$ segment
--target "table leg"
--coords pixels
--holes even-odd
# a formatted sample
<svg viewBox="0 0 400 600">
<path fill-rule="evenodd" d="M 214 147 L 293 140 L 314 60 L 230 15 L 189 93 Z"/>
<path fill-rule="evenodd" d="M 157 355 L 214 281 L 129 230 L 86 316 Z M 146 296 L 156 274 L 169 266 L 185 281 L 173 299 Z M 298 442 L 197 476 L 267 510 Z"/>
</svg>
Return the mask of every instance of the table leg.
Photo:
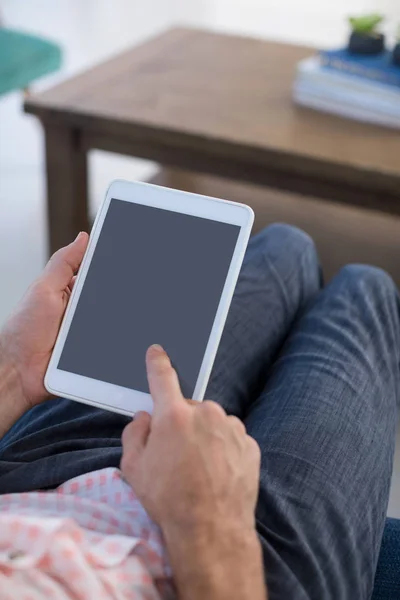
<svg viewBox="0 0 400 600">
<path fill-rule="evenodd" d="M 89 231 L 88 204 L 87 166 L 87 154 L 82 143 L 82 136 L 79 130 L 65 126 L 44 123 L 46 152 L 47 201 L 49 232 L 49 248 L 51 253 L 71 242 L 80 230 Z"/>
</svg>

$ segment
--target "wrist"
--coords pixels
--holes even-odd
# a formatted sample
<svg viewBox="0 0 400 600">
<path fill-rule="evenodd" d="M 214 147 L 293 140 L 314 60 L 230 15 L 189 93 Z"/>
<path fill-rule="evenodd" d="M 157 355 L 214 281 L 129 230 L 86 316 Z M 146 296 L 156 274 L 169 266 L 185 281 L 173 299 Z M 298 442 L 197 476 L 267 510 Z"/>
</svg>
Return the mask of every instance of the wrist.
<svg viewBox="0 0 400 600">
<path fill-rule="evenodd" d="M 255 528 L 247 529 L 225 523 L 193 531 L 174 531 L 167 528 L 163 531 L 166 544 L 180 598 L 184 599 L 188 597 L 194 600 L 205 596 L 210 600 L 216 599 L 221 600 L 239 598 L 243 600 L 265 600 L 266 596 L 261 545 L 258 538 Z"/>
<path fill-rule="evenodd" d="M 232 523 L 227 520 L 219 522 L 215 519 L 210 519 L 209 522 L 198 525 L 191 525 L 185 524 L 185 526 L 172 524 L 173 525 L 161 526 L 166 543 L 173 545 L 177 552 L 186 553 L 189 549 L 201 554 L 208 554 L 211 545 L 215 552 L 223 551 L 225 546 L 235 547 L 239 544 L 250 545 L 258 541 L 257 533 L 254 527 L 244 527 L 239 524 Z"/>
</svg>

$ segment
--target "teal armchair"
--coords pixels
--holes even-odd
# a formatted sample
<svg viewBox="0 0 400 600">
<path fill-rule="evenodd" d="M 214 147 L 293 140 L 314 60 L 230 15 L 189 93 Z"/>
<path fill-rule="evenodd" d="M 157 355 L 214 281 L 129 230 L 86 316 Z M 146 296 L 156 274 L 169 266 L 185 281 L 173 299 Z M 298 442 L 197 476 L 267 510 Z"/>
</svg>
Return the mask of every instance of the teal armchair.
<svg viewBox="0 0 400 600">
<path fill-rule="evenodd" d="M 39 37 L 16 31 L 0 26 L 0 95 L 19 89 L 27 89 L 32 82 L 45 75 L 52 73 L 60 68 L 62 60 L 62 53 L 60 47 L 56 44 L 43 39 Z"/>
</svg>

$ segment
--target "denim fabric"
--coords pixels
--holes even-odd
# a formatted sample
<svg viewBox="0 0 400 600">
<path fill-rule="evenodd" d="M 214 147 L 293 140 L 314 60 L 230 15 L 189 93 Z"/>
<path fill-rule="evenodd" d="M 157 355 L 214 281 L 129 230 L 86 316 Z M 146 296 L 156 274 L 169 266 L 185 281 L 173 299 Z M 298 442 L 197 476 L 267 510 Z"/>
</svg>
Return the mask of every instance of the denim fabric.
<svg viewBox="0 0 400 600">
<path fill-rule="evenodd" d="M 271 598 L 322 599 L 369 599 L 372 593 L 374 578 L 386 516 L 393 462 L 399 389 L 399 304 L 397 291 L 391 279 L 381 270 L 360 266 L 352 266 L 344 268 L 336 279 L 320 294 L 314 304 L 294 327 L 270 373 L 264 391 L 253 406 L 246 420 L 248 431 L 258 442 L 262 450 L 262 467 L 260 496 L 257 513 L 258 527 L 263 543 Z"/>
<path fill-rule="evenodd" d="M 374 591 L 372 600 L 398 600 L 400 597 L 400 520 L 387 518 L 383 539 L 382 542 L 374 585 Z"/>
<path fill-rule="evenodd" d="M 356 266 L 345 268 L 331 284 L 322 291 L 319 264 L 313 243 L 304 233 L 286 226 L 276 224 L 254 238 L 250 243 L 206 395 L 244 420 L 249 433 L 259 442 L 262 452 L 262 465 L 257 525 L 263 547 L 270 600 L 357 600 L 370 599 L 386 514 L 394 449 L 399 387 L 399 355 L 400 347 L 399 302 L 396 288 L 388 276 L 378 269 Z M 128 418 L 64 400 L 54 400 L 34 409 L 25 415 L 0 442 L 0 493 L 53 487 L 73 476 L 106 466 L 118 466 L 121 454 L 120 436 Z"/>
</svg>

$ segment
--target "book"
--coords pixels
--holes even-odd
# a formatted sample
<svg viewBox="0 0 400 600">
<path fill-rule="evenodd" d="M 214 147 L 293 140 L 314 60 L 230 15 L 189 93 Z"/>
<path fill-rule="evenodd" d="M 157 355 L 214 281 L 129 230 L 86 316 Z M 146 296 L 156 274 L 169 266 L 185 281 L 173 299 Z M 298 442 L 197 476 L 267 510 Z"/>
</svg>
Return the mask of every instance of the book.
<svg viewBox="0 0 400 600">
<path fill-rule="evenodd" d="M 400 130 L 400 116 L 397 118 L 383 114 L 380 114 L 367 109 L 361 109 L 357 106 L 351 105 L 344 103 L 338 104 L 337 102 L 333 102 L 328 98 L 323 98 L 308 94 L 299 89 L 295 93 L 295 99 L 296 103 L 302 106 L 323 112 L 334 114 L 346 118 L 367 123 L 384 126 Z"/>
<path fill-rule="evenodd" d="M 322 51 L 319 53 L 322 67 L 336 71 L 364 78 L 365 79 L 382 83 L 400 88 L 400 68 L 393 63 L 392 53 L 387 51 L 375 56 L 364 56 L 352 54 L 346 49 L 332 50 Z"/>
<path fill-rule="evenodd" d="M 332 113 L 352 119 L 391 127 L 400 128 L 400 90 L 393 86 L 370 80 L 338 71 L 326 68 L 318 55 L 299 62 L 296 79 L 294 83 L 294 99 L 298 104 L 322 111 Z"/>
<path fill-rule="evenodd" d="M 295 86 L 301 84 L 304 89 L 304 85 L 310 90 L 320 90 L 325 94 L 340 101 L 342 98 L 351 99 L 355 102 L 373 109 L 384 111 L 391 111 L 396 114 L 400 113 L 400 88 L 396 88 L 392 86 L 354 76 L 339 72 L 326 69 L 322 66 L 322 62 L 318 56 L 303 60 L 299 63 L 295 82 Z"/>
</svg>

